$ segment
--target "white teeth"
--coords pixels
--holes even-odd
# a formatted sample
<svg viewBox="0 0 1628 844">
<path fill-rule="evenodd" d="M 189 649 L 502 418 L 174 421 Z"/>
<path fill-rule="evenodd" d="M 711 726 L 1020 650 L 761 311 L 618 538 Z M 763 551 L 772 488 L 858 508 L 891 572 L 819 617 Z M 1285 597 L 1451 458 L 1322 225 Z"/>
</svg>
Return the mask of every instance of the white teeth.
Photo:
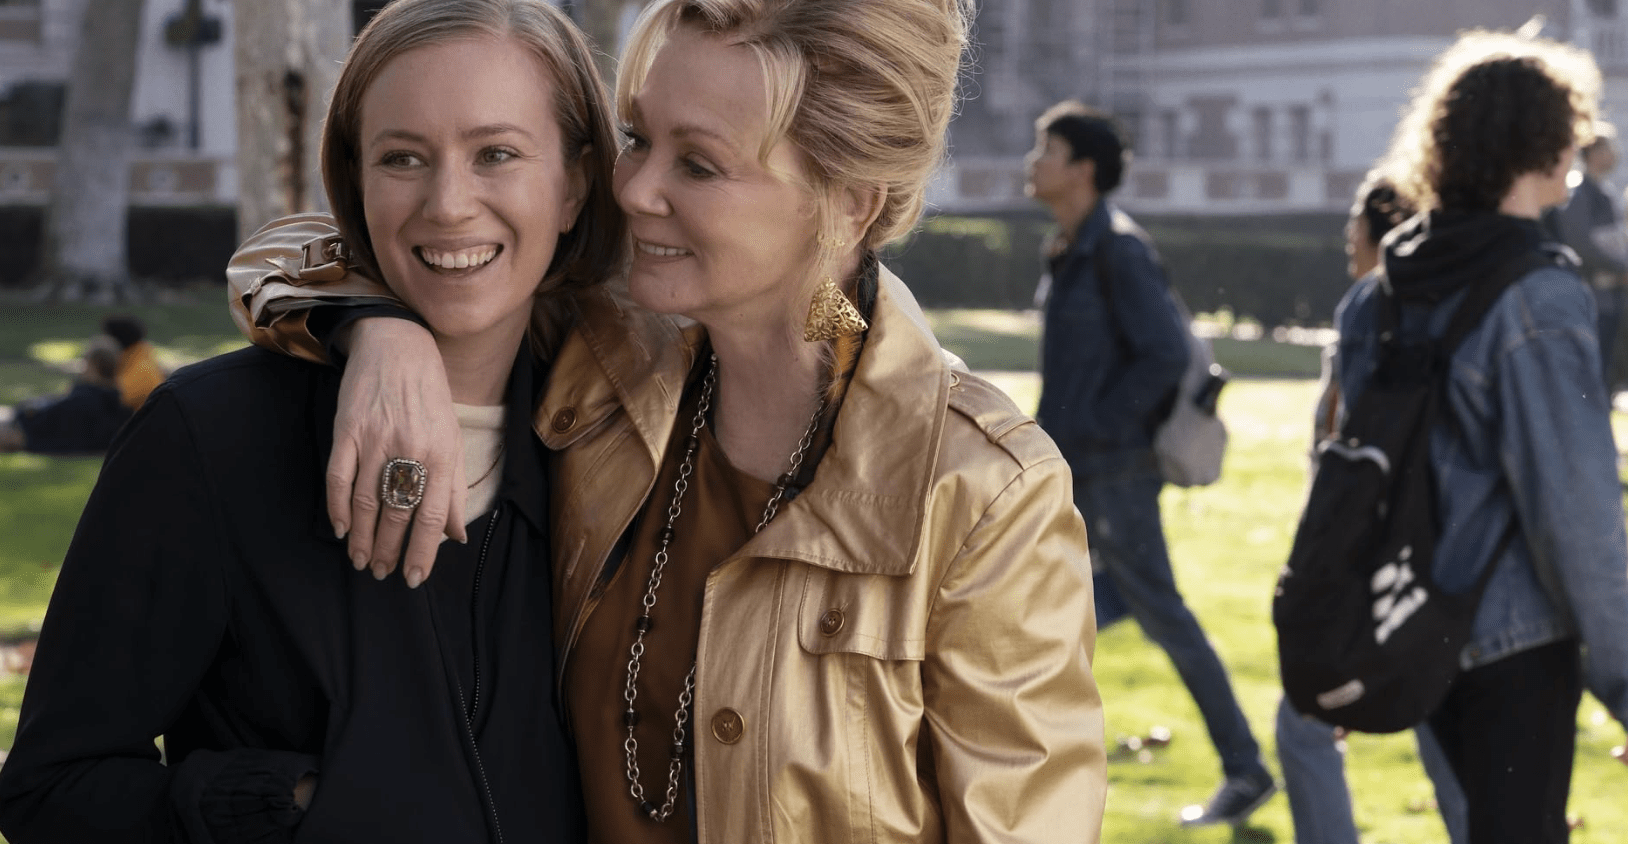
<svg viewBox="0 0 1628 844">
<path fill-rule="evenodd" d="M 674 247 L 668 247 L 660 246 L 642 241 L 637 241 L 637 247 L 640 251 L 654 256 L 669 257 L 673 257 L 690 254 L 688 250 Z"/>
<path fill-rule="evenodd" d="M 419 247 L 420 256 L 425 263 L 444 269 L 461 269 L 480 266 L 492 260 L 498 252 L 497 248 L 488 246 L 454 252 L 443 252 L 425 247 Z"/>
</svg>

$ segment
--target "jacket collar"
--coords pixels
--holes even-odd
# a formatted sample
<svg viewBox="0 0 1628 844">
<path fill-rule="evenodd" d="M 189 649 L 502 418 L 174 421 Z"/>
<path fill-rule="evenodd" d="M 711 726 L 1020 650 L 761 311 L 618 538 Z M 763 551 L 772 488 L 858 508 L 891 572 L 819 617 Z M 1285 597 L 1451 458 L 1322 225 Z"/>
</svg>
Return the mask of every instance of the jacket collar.
<svg viewBox="0 0 1628 844">
<path fill-rule="evenodd" d="M 547 390 L 535 416 L 536 433 L 550 449 L 564 450 L 619 409 L 624 409 L 653 466 L 658 466 L 674 423 L 688 373 L 696 355 L 699 336 L 695 330 L 683 331 L 673 320 L 632 305 L 618 289 L 604 286 L 577 294 L 574 304 L 574 325 L 555 357 Z"/>
<path fill-rule="evenodd" d="M 914 569 L 922 540 L 952 379 L 950 368 L 913 296 L 897 277 L 882 267 L 873 321 L 826 451 L 808 488 L 783 508 L 775 521 L 731 558 L 752 557 L 794 560 L 848 574 L 909 575 Z"/>
<path fill-rule="evenodd" d="M 1093 255 L 1098 243 L 1112 227 L 1112 220 L 1115 210 L 1106 197 L 1101 197 L 1090 212 L 1077 228 L 1064 255 L 1066 257 L 1089 257 Z"/>
<path fill-rule="evenodd" d="M 872 324 L 827 449 L 808 488 L 781 509 L 775 521 L 733 556 L 794 560 L 850 574 L 908 575 L 914 570 L 922 539 L 953 375 L 923 313 L 901 280 L 882 267 Z M 659 464 L 673 428 L 685 383 L 705 334 L 697 326 L 682 329 L 672 320 L 630 305 L 616 292 L 604 289 L 579 296 L 576 328 L 560 347 L 536 421 L 537 433 L 551 449 L 563 449 L 623 407 L 653 470 Z"/>
</svg>

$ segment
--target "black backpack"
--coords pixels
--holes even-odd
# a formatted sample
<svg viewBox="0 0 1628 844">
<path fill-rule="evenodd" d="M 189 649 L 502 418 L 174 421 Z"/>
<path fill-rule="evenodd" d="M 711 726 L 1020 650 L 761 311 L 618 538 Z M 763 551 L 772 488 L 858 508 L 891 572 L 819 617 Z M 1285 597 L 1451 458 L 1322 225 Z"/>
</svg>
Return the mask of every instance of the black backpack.
<svg viewBox="0 0 1628 844">
<path fill-rule="evenodd" d="M 1273 601 L 1273 621 L 1278 633 L 1280 674 L 1287 697 L 1297 711 L 1352 730 L 1385 734 L 1417 726 L 1440 704 L 1459 669 L 1459 655 L 1469 635 L 1481 595 L 1517 528 L 1512 522 L 1475 585 L 1459 594 L 1444 593 L 1431 576 L 1439 527 L 1435 479 L 1430 458 L 1430 434 L 1436 425 L 1451 422 L 1444 402 L 1451 354 L 1507 288 L 1534 269 L 1565 264 L 1562 250 L 1546 244 L 1467 291 L 1442 337 L 1404 340 L 1398 330 L 1400 304 L 1387 288 L 1380 293 L 1380 346 L 1375 370 L 1337 433 L 1318 445 L 1316 475 Z"/>
</svg>

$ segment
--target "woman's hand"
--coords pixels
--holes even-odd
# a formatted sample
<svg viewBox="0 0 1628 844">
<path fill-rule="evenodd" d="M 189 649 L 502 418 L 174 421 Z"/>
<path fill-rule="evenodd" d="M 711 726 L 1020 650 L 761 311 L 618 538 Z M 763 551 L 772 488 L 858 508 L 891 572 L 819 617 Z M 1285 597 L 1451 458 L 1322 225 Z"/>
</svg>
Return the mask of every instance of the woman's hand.
<svg viewBox="0 0 1628 844">
<path fill-rule="evenodd" d="M 404 562 L 406 582 L 415 589 L 429 576 L 442 535 L 467 543 L 464 525 L 464 472 L 460 432 L 442 359 L 429 331 L 416 323 L 392 317 L 360 320 L 353 326 L 334 426 L 334 442 L 326 477 L 328 512 L 338 537 L 348 536 L 348 553 L 358 571 L 367 566 L 380 580 L 396 569 L 409 523 L 412 531 Z M 385 463 L 394 458 L 415 459 L 424 465 L 428 479 L 420 505 L 413 511 L 380 506 L 381 480 Z"/>
<path fill-rule="evenodd" d="M 305 774 L 298 779 L 295 786 L 293 795 L 296 806 L 302 811 L 308 809 L 316 786 L 316 776 L 312 774 Z"/>
</svg>

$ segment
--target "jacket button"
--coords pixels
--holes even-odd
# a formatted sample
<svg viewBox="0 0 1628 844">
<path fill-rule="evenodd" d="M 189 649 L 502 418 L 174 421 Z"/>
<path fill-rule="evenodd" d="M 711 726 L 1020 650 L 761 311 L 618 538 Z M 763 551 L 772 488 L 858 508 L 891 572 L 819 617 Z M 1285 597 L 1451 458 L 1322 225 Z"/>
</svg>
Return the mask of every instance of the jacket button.
<svg viewBox="0 0 1628 844">
<path fill-rule="evenodd" d="M 820 632 L 827 637 L 836 635 L 843 629 L 845 622 L 845 616 L 841 610 L 832 608 L 823 613 L 819 621 Z"/>
<path fill-rule="evenodd" d="M 724 744 L 733 744 L 739 741 L 744 732 L 744 721 L 738 712 L 730 708 L 725 708 L 718 711 L 712 718 L 711 727 L 715 739 Z"/>
<path fill-rule="evenodd" d="M 556 412 L 552 419 L 552 428 L 557 433 L 564 433 L 570 430 L 576 422 L 576 414 L 573 408 L 567 407 Z"/>
</svg>

